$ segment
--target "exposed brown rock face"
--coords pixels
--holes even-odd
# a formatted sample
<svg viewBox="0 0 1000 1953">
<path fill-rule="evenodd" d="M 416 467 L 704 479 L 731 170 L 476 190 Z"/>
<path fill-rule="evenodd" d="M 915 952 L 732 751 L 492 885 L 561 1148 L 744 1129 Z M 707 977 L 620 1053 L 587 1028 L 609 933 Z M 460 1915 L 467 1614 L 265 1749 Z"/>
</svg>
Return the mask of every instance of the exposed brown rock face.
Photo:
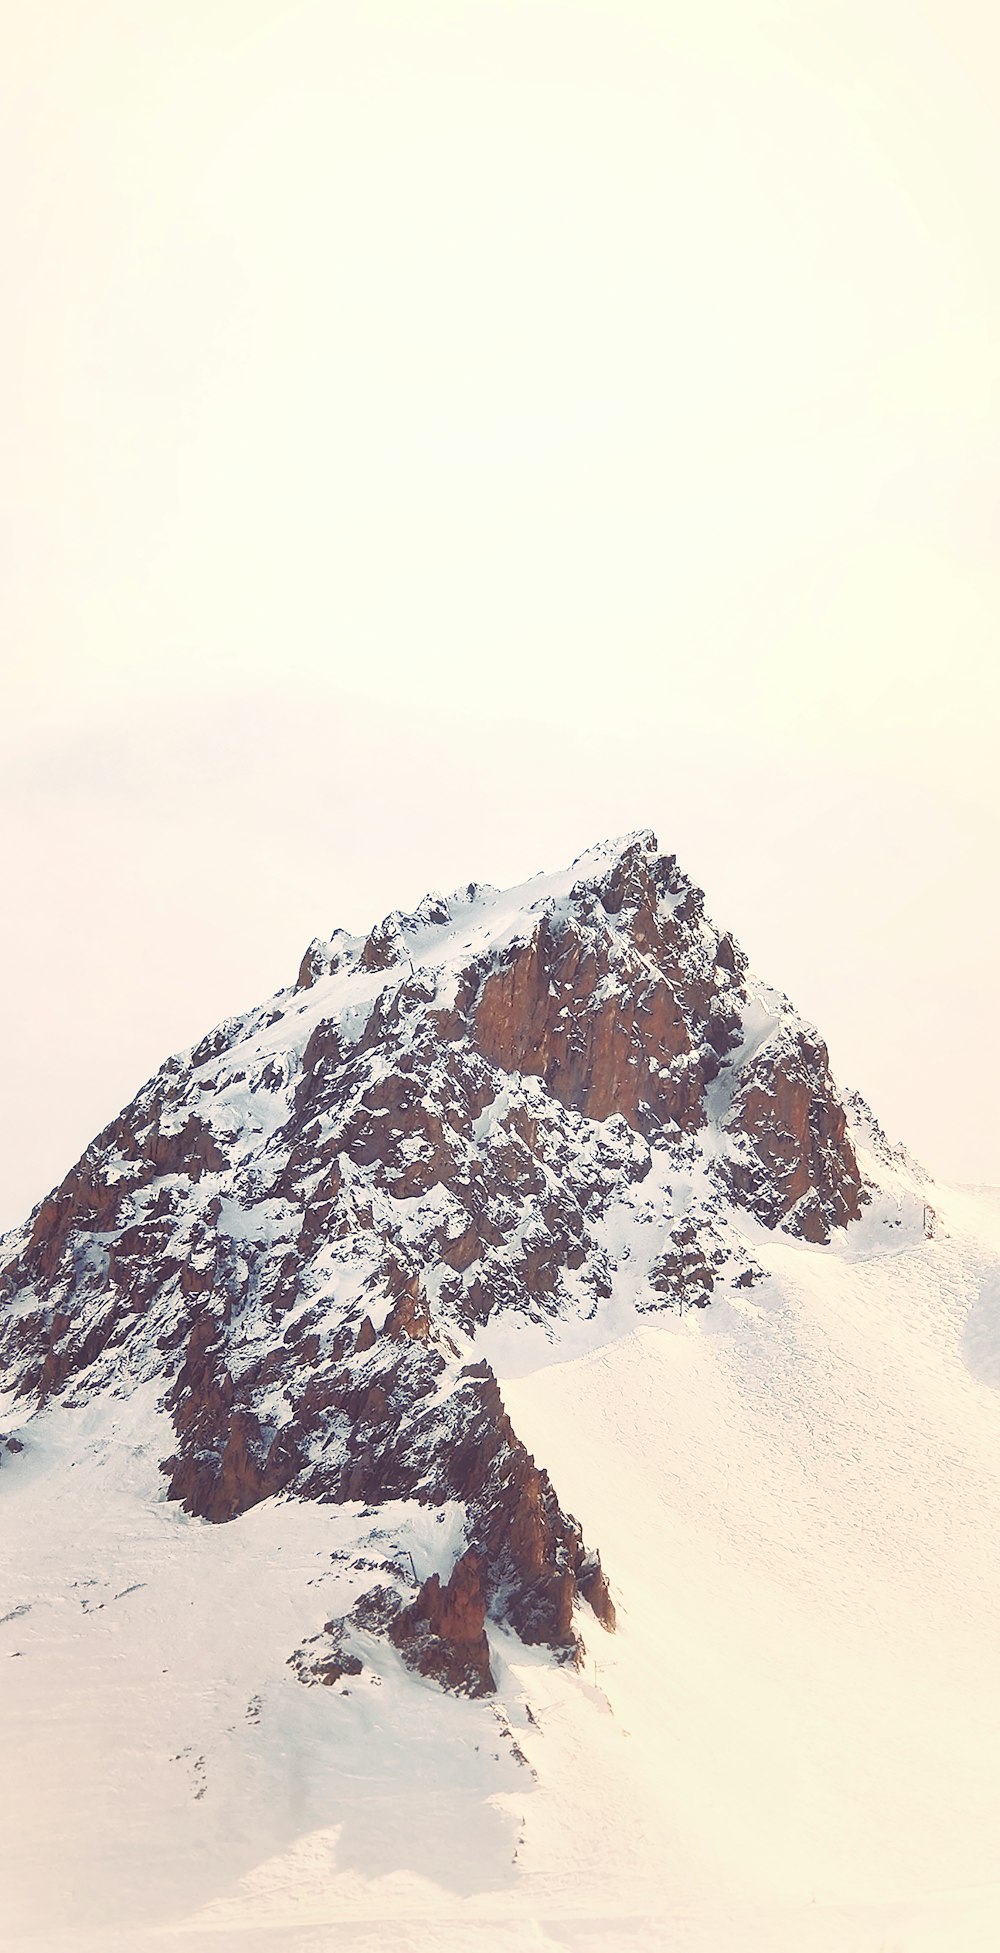
<svg viewBox="0 0 1000 1953">
<path fill-rule="evenodd" d="M 411 1667 L 453 1690 L 476 1696 L 492 1692 L 495 1686 L 490 1664 L 489 1646 L 485 1630 L 487 1595 L 483 1565 L 478 1554 L 471 1547 L 458 1559 L 447 1582 L 443 1587 L 436 1572 L 423 1584 L 415 1601 L 399 1613 L 388 1633 Z"/>
<path fill-rule="evenodd" d="M 429 1581 L 406 1607 L 390 1593 L 380 1620 L 424 1671 L 465 1689 L 488 1686 L 487 1616 L 565 1655 L 577 1650 L 581 1600 L 610 1629 L 615 1615 L 599 1559 L 510 1425 L 497 1381 L 476 1342 L 496 1317 L 515 1311 L 544 1336 L 568 1317 L 592 1319 L 623 1288 L 641 1309 L 705 1306 L 721 1285 L 755 1278 L 731 1217 L 734 1203 L 813 1242 L 856 1217 L 865 1194 L 824 1047 L 784 1002 L 750 983 L 741 951 L 706 921 L 700 894 L 647 834 L 583 858 L 574 874 L 529 888 L 516 909 L 476 885 L 389 917 L 363 940 L 339 933 L 305 952 L 295 988 L 214 1031 L 186 1057 L 170 1059 L 12 1238 L 0 1274 L 0 1364 L 27 1402 L 157 1379 L 175 1432 L 166 1470 L 170 1495 L 202 1518 L 223 1523 L 275 1493 L 376 1507 L 400 1500 L 463 1508 L 466 1547 L 446 1583 Z"/>
<path fill-rule="evenodd" d="M 729 1114 L 726 1127 L 738 1141 L 738 1149 L 727 1163 L 726 1172 L 732 1192 L 770 1226 L 794 1216 L 794 1231 L 811 1242 L 828 1242 L 831 1229 L 858 1218 L 865 1195 L 861 1173 L 848 1135 L 845 1111 L 830 1081 L 826 1047 L 813 1036 L 801 1030 L 776 1050 L 768 1050 L 750 1065 Z"/>
<path fill-rule="evenodd" d="M 674 1227 L 662 1251 L 650 1265 L 648 1276 L 649 1284 L 657 1295 L 666 1298 L 678 1298 L 686 1306 L 706 1307 L 710 1300 L 716 1284 L 716 1264 L 725 1261 L 725 1256 L 717 1251 L 710 1251 L 701 1233 L 692 1221 L 684 1220 Z"/>
<path fill-rule="evenodd" d="M 288 1663 L 304 1686 L 321 1685 L 331 1687 L 341 1683 L 345 1677 L 353 1677 L 361 1674 L 363 1667 L 361 1659 L 347 1647 L 345 1633 L 348 1622 L 331 1620 L 326 1623 L 322 1634 L 311 1637 L 289 1657 Z"/>
<path fill-rule="evenodd" d="M 186 1361 L 167 1400 L 181 1446 L 180 1454 L 164 1462 L 170 1473 L 170 1494 L 190 1511 L 212 1521 L 226 1521 L 289 1485 L 301 1461 L 294 1435 L 286 1429 L 276 1435 L 265 1431 L 252 1407 L 234 1401 L 235 1388 L 231 1374 L 211 1349 L 201 1349 L 202 1337 L 213 1332 L 214 1324 L 202 1317 L 193 1327 Z"/>
<path fill-rule="evenodd" d="M 737 1041 L 739 1018 L 725 980 L 738 977 L 740 967 L 730 938 L 720 961 L 708 962 L 698 938 L 701 900 L 679 874 L 671 857 L 648 861 L 639 844 L 624 852 L 602 888 L 580 891 L 575 915 L 557 922 L 544 915 L 527 941 L 515 944 L 483 980 L 472 1009 L 475 1037 L 485 1056 L 505 1070 L 538 1075 L 559 1103 L 598 1121 L 617 1114 L 644 1132 L 666 1124 L 688 1131 L 704 1124 L 704 1089 L 718 1074 L 721 1056 Z M 615 931 L 593 926 L 598 910 L 618 920 Z"/>
</svg>

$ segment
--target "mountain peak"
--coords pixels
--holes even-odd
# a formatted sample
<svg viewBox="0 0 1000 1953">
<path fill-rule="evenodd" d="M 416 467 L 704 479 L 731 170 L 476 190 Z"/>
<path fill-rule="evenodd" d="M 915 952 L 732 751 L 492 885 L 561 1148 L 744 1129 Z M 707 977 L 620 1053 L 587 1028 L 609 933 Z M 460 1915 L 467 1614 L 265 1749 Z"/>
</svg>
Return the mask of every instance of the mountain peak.
<svg viewBox="0 0 1000 1953">
<path fill-rule="evenodd" d="M 224 1522 L 276 1493 L 372 1507 L 418 1504 L 461 1512 L 460 1549 L 435 1586 L 412 1593 L 401 1577 L 370 1607 L 394 1643 L 427 1671 L 487 1687 L 482 1635 L 489 1618 L 570 1655 L 579 1646 L 579 1603 L 609 1628 L 615 1616 L 600 1561 L 513 1430 L 485 1353 L 496 1325 L 508 1321 L 555 1340 L 565 1327 L 690 1308 L 757 1279 L 753 1230 L 777 1228 L 817 1243 L 857 1217 L 867 1193 L 823 1044 L 783 998 L 751 976 L 740 948 L 705 917 L 703 896 L 646 829 L 588 849 L 567 869 L 503 891 L 475 884 L 388 915 L 363 938 L 341 931 L 308 947 L 295 985 L 167 1062 L 6 1245 L 0 1354 L 23 1408 L 156 1384 L 170 1443 L 162 1461 L 169 1495 L 203 1518 Z"/>
</svg>

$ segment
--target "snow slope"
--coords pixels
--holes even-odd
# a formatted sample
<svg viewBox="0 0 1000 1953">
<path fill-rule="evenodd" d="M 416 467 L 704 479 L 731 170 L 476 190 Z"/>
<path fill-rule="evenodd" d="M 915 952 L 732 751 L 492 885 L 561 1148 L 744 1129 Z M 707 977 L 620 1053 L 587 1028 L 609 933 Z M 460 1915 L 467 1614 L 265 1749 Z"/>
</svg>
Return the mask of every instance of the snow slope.
<svg viewBox="0 0 1000 1953">
<path fill-rule="evenodd" d="M 354 1574 L 337 1550 L 377 1555 L 387 1515 L 271 1499 L 224 1527 L 207 1527 L 164 1500 L 152 1393 L 42 1415 L 23 1454 L 4 1456 L 2 1872 L 6 1945 L 12 1948 L 357 1948 L 586 1947 L 777 1953 L 970 1953 L 1000 1940 L 1000 1663 L 1000 1203 L 936 1189 L 937 1238 L 870 1212 L 832 1249 L 754 1232 L 767 1280 L 703 1311 L 594 1329 L 594 1346 L 563 1359 L 540 1329 L 503 1386 L 512 1415 L 613 1567 L 619 1633 L 594 1642 L 579 1673 L 492 1628 L 497 1703 L 457 1700 L 411 1674 L 374 1636 L 364 1676 L 332 1690 L 299 1686 L 286 1657 L 339 1603 Z M 428 1512 L 412 1547 L 423 1576 L 449 1523 Z"/>
</svg>

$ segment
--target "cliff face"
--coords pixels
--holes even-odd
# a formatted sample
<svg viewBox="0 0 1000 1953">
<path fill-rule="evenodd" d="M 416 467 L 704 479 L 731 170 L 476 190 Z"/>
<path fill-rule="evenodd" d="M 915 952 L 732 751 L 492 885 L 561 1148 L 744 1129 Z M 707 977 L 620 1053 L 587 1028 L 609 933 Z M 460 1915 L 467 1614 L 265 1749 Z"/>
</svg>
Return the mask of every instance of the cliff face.
<svg viewBox="0 0 1000 1953">
<path fill-rule="evenodd" d="M 163 1466 L 168 1495 L 209 1521 L 227 1521 L 276 1492 L 374 1507 L 409 1500 L 464 1510 L 464 1548 L 451 1570 L 411 1594 L 404 1576 L 375 1609 L 384 1630 L 421 1671 L 475 1692 L 490 1685 L 485 1623 L 491 1617 L 565 1654 L 577 1648 L 580 1600 L 609 1628 L 615 1617 L 599 1560 L 512 1428 L 480 1341 L 486 1328 L 511 1313 L 541 1325 L 600 1313 L 628 1281 L 637 1311 L 707 1304 L 718 1285 L 755 1279 L 743 1217 L 820 1243 L 859 1214 L 865 1191 L 823 1045 L 782 998 L 749 978 L 742 952 L 705 920 L 701 895 L 646 833 L 586 854 L 568 871 L 503 895 L 474 886 L 388 918 L 365 939 L 337 936 L 306 951 L 296 985 L 166 1064 L 4 1247 L 0 1359 L 25 1404 L 160 1380 L 175 1439 Z"/>
</svg>

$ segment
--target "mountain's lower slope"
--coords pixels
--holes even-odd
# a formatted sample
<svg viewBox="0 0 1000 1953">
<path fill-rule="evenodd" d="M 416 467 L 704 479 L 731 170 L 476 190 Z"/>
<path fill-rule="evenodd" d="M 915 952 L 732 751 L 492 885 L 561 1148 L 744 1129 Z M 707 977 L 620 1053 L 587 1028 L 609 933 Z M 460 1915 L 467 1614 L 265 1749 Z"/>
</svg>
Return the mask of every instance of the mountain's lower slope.
<svg viewBox="0 0 1000 1953">
<path fill-rule="evenodd" d="M 488 1629 L 497 1693 L 487 1702 L 456 1696 L 413 1674 L 384 1636 L 357 1628 L 358 1672 L 303 1688 L 289 1653 L 308 1665 L 330 1616 L 343 1617 L 405 1537 L 419 1578 L 453 1563 L 456 1511 L 266 1500 L 228 1526 L 206 1526 L 157 1494 L 159 1435 L 153 1390 L 40 1414 L 1 1466 L 5 1539 L 0 1704 L 3 1750 L 0 1887 L 10 1948 L 249 1949 L 599 1947 L 710 1953 L 972 1953 L 1000 1937 L 1000 1662 L 1000 1204 L 945 1196 L 938 1238 L 925 1240 L 918 1199 L 876 1202 L 838 1250 L 756 1235 L 764 1278 L 705 1312 L 627 1320 L 628 1298 L 560 1349 L 530 1327 L 493 1352 L 512 1413 L 614 1565 L 618 1628 L 576 1667 L 557 1664 L 496 1624 Z"/>
</svg>

